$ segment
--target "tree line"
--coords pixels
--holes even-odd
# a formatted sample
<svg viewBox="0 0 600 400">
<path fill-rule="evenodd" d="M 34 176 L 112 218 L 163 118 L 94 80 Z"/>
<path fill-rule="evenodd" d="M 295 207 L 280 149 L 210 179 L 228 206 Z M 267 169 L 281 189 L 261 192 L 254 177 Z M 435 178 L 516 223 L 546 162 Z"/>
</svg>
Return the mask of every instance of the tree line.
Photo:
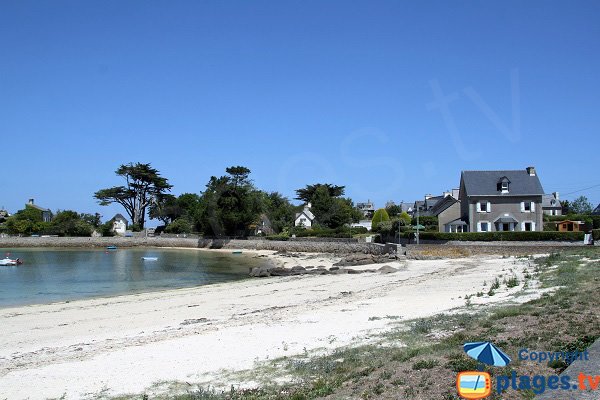
<svg viewBox="0 0 600 400">
<path fill-rule="evenodd" d="M 297 190 L 295 200 L 301 200 L 304 204 L 297 206 L 280 193 L 260 190 L 252 182 L 250 169 L 243 166 L 230 166 L 221 177 L 211 176 L 204 188 L 197 193 L 184 193 L 177 196 L 171 193 L 173 187 L 165 177 L 148 163 L 121 164 L 114 173 L 121 179 L 121 184 L 98 190 L 93 196 L 101 206 L 116 204 L 121 206 L 132 223 L 131 230 L 144 230 L 147 218 L 162 221 L 161 229 L 168 233 L 188 233 L 195 232 L 209 236 L 245 236 L 253 234 L 261 227 L 266 234 L 277 234 L 292 229 L 296 215 L 307 203 L 311 203 L 311 211 L 315 217 L 314 226 L 325 228 L 336 229 L 357 221 L 363 216 L 350 198 L 345 197 L 345 187 L 326 183 L 316 183 Z M 107 235 L 112 228 L 111 220 L 101 224 L 100 215 L 79 214 L 74 211 L 59 211 L 50 222 L 43 222 L 40 211 L 30 207 L 25 207 L 0 225 L 5 232 L 13 234 L 55 234 L 61 236 L 89 236 L 95 230 Z"/>
</svg>

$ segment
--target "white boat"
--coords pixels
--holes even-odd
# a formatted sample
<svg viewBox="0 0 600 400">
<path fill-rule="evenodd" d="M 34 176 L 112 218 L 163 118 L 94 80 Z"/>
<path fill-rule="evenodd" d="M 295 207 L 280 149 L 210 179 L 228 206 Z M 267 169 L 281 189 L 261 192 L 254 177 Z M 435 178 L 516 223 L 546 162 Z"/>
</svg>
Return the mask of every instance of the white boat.
<svg viewBox="0 0 600 400">
<path fill-rule="evenodd" d="M 158 259 L 158 257 L 142 257 L 141 256 L 142 260 L 147 261 L 157 261 Z"/>
<path fill-rule="evenodd" d="M 0 261 L 0 266 L 14 266 L 22 264 L 22 262 L 19 258 L 15 259 L 11 259 L 7 257 L 1 260 Z"/>
</svg>

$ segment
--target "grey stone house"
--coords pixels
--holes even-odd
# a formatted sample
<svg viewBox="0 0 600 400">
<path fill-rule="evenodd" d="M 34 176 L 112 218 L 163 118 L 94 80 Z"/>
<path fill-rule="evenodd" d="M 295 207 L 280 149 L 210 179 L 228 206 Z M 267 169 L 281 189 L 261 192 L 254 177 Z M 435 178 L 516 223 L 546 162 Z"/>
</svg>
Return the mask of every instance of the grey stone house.
<svg viewBox="0 0 600 400">
<path fill-rule="evenodd" d="M 461 175 L 460 191 L 461 219 L 466 225 L 467 231 L 474 232 L 509 231 L 543 231 L 543 218 L 542 199 L 544 192 L 538 176 L 534 167 L 529 167 L 523 170 L 473 171 L 463 171 Z"/>
<path fill-rule="evenodd" d="M 458 233 L 467 231 L 467 224 L 461 218 L 461 208 L 460 201 L 452 196 L 447 196 L 440 201 L 436 203 L 434 207 L 430 211 L 432 216 L 438 216 L 438 228 L 439 232 L 451 232 Z"/>
<path fill-rule="evenodd" d="M 544 194 L 542 200 L 542 208 L 544 214 L 554 216 L 558 216 L 562 215 L 562 207 L 560 203 L 559 196 L 559 192 L 554 192 L 551 194 Z"/>
</svg>

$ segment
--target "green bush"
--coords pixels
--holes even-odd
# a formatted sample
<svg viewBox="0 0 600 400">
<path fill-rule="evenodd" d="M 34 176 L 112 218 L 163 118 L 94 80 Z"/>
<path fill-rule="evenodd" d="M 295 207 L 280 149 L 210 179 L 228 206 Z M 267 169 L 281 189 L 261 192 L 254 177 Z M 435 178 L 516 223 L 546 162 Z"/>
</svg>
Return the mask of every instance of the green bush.
<svg viewBox="0 0 600 400">
<path fill-rule="evenodd" d="M 592 232 L 593 239 L 596 241 L 600 241 L 600 229 L 594 229 Z"/>
<path fill-rule="evenodd" d="M 167 226 L 165 229 L 165 233 L 176 234 L 186 234 L 192 232 L 192 225 L 187 219 L 183 218 L 178 218 Z"/>
<path fill-rule="evenodd" d="M 501 232 L 478 232 L 456 233 L 434 232 L 420 232 L 419 237 L 423 240 L 436 240 L 459 241 L 583 241 L 584 236 L 584 232 L 552 232 L 548 231 L 540 232 L 503 231 Z M 403 238 L 407 238 L 414 233 L 406 232 L 401 234 Z"/>
<path fill-rule="evenodd" d="M 378 227 L 378 225 L 382 222 L 390 221 L 390 217 L 385 209 L 380 209 L 376 210 L 373 216 L 371 223 L 372 230 L 375 231 Z"/>
<path fill-rule="evenodd" d="M 438 217 L 434 216 L 420 216 L 419 219 L 419 224 L 425 226 L 425 227 L 432 226 L 438 227 Z M 417 225 L 417 218 L 413 216 L 412 221 L 411 220 L 412 225 Z"/>
</svg>

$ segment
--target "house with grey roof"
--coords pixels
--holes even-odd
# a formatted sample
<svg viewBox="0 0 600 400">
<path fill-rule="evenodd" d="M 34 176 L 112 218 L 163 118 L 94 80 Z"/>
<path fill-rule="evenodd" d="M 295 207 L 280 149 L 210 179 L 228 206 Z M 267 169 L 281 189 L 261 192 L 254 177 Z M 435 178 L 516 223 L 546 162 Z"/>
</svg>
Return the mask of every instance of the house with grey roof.
<svg viewBox="0 0 600 400">
<path fill-rule="evenodd" d="M 309 202 L 300 213 L 296 213 L 295 217 L 294 226 L 299 227 L 311 228 L 312 224 L 315 219 L 314 214 L 310 211 L 311 205 Z"/>
<path fill-rule="evenodd" d="M 33 198 L 31 198 L 25 206 L 27 208 L 31 208 L 36 210 L 40 212 L 41 213 L 41 217 L 43 222 L 49 222 L 51 221 L 53 216 L 51 210 L 43 207 L 41 207 L 35 204 Z"/>
<path fill-rule="evenodd" d="M 534 167 L 528 167 L 522 170 L 468 171 L 462 171 L 460 187 L 461 219 L 466 225 L 467 231 L 474 232 L 509 231 L 543 231 L 543 219 L 542 200 L 544 192 L 538 176 Z"/>
<path fill-rule="evenodd" d="M 600 202 L 597 207 L 592 211 L 592 215 L 600 215 Z"/>
<path fill-rule="evenodd" d="M 544 215 L 552 215 L 550 216 L 562 215 L 562 206 L 559 200 L 559 192 L 554 192 L 551 194 L 544 194 L 542 198 L 542 207 Z"/>
<path fill-rule="evenodd" d="M 467 224 L 461 218 L 461 210 L 460 201 L 451 195 L 446 196 L 435 204 L 430 211 L 431 215 L 438 217 L 438 228 L 439 232 L 449 232 L 458 233 L 467 231 Z"/>
</svg>

